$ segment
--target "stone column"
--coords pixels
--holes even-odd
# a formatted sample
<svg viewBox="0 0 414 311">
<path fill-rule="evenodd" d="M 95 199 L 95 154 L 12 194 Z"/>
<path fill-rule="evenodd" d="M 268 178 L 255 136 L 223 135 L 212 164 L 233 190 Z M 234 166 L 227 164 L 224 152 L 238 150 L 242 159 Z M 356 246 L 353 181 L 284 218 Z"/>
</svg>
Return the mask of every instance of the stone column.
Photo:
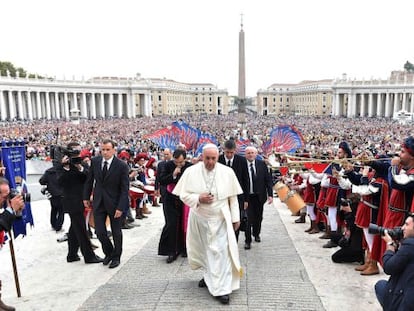
<svg viewBox="0 0 414 311">
<path fill-rule="evenodd" d="M 56 92 L 54 92 L 54 96 L 55 112 L 55 118 L 58 120 L 60 120 L 60 107 L 59 94 L 56 90 Z"/>
<path fill-rule="evenodd" d="M 386 96 L 385 103 L 385 117 L 387 118 L 391 117 L 391 108 L 390 97 L 390 93 L 388 92 L 384 95 Z"/>
<path fill-rule="evenodd" d="M 368 96 L 368 117 L 373 117 L 373 94 L 370 92 Z"/>
<path fill-rule="evenodd" d="M 68 98 L 68 93 L 66 92 L 64 92 L 64 116 L 66 120 L 69 120 L 70 116 L 69 111 L 70 113 Z"/>
<path fill-rule="evenodd" d="M 4 99 L 4 95 L 3 90 L 0 90 L 0 110 L 1 120 L 4 121 L 7 119 L 7 114 L 6 107 Z"/>
<path fill-rule="evenodd" d="M 403 92 L 402 95 L 402 105 L 401 105 L 402 107 L 400 108 L 406 111 L 408 111 L 408 108 L 406 102 L 407 97 L 406 94 L 407 96 L 406 92 Z"/>
<path fill-rule="evenodd" d="M 109 96 L 109 100 L 108 113 L 109 117 L 113 117 L 114 115 L 114 95 L 113 93 L 109 93 L 108 96 Z"/>
<path fill-rule="evenodd" d="M 383 94 L 379 93 L 377 95 L 377 106 L 376 117 L 381 117 L 383 116 L 382 105 L 382 95 Z"/>
<path fill-rule="evenodd" d="M 39 119 L 43 118 L 43 116 L 41 106 L 40 93 L 38 90 L 36 93 L 36 102 L 37 118 Z"/>
<path fill-rule="evenodd" d="M 414 91 L 411 95 L 411 96 L 410 110 L 408 110 L 412 113 L 414 113 Z"/>
<path fill-rule="evenodd" d="M 361 111 L 360 115 L 361 117 L 365 117 L 367 112 L 366 113 L 365 100 L 365 95 L 366 94 L 362 93 L 360 95 L 360 103 Z"/>
<path fill-rule="evenodd" d="M 18 112 L 18 118 L 23 120 L 25 117 L 23 108 L 22 99 L 22 91 L 18 90 L 17 92 L 17 96 Z"/>
<path fill-rule="evenodd" d="M 104 93 L 100 93 L 100 117 L 105 118 L 105 112 Z"/>
<path fill-rule="evenodd" d="M 26 92 L 27 96 L 27 110 L 28 118 L 31 122 L 33 119 L 33 110 L 31 96 L 31 92 L 29 91 Z"/>
<path fill-rule="evenodd" d="M 96 119 L 96 102 L 95 95 L 96 95 L 95 93 L 91 93 L 91 104 L 90 109 L 91 117 L 92 119 Z"/>
<path fill-rule="evenodd" d="M 86 94 L 84 91 L 82 94 L 82 99 L 80 113 L 81 117 L 88 118 L 86 102 Z"/>
<path fill-rule="evenodd" d="M 123 94 L 121 93 L 118 94 L 117 103 L 117 113 L 118 117 L 122 117 L 123 111 Z"/>
<path fill-rule="evenodd" d="M 398 93 L 394 93 L 394 100 L 393 113 L 393 117 L 396 117 L 397 113 L 399 110 L 399 95 Z"/>
<path fill-rule="evenodd" d="M 47 91 L 45 91 L 46 112 L 46 116 L 49 121 L 51 118 L 51 106 L 49 92 Z"/>
<path fill-rule="evenodd" d="M 13 90 L 9 90 L 8 93 L 9 108 L 10 114 L 10 120 L 12 120 L 16 118 L 16 107 L 13 96 L 12 91 Z"/>
</svg>

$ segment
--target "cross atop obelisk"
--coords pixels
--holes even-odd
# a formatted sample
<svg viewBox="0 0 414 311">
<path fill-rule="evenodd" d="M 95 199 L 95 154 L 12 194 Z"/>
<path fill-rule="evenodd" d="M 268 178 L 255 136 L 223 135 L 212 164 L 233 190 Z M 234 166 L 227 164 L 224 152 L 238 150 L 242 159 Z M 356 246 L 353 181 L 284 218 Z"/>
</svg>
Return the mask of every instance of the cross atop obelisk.
<svg viewBox="0 0 414 311">
<path fill-rule="evenodd" d="M 243 25 L 243 14 L 241 14 L 241 29 L 239 33 L 239 71 L 238 92 L 238 98 L 243 100 L 244 98 L 245 100 L 245 49 Z"/>
</svg>

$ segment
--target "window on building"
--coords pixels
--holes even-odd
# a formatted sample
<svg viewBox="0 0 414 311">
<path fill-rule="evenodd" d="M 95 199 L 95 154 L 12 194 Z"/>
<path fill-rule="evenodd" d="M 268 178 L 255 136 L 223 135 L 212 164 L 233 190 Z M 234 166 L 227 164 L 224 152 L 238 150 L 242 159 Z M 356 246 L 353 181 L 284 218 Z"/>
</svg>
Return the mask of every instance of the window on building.
<svg viewBox="0 0 414 311">
<path fill-rule="evenodd" d="M 158 96 L 158 101 L 161 101 L 162 99 L 161 95 Z"/>
</svg>

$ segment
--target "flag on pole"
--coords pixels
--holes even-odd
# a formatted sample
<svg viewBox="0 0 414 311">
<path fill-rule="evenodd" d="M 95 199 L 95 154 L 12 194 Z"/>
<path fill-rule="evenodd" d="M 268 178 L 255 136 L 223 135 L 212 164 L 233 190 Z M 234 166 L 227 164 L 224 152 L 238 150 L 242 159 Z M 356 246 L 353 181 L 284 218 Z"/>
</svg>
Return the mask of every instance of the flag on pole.
<svg viewBox="0 0 414 311">
<path fill-rule="evenodd" d="M 0 158 L 5 168 L 5 177 L 9 182 L 11 191 L 16 191 L 23 194 L 28 194 L 28 191 L 26 181 L 26 167 L 25 144 L 23 141 L 1 141 L 1 149 Z M 21 234 L 26 235 L 26 227 L 29 222 L 33 227 L 34 223 L 31 208 L 30 201 L 25 203 L 25 207 L 22 212 L 22 217 L 15 220 L 13 226 L 14 238 Z"/>
</svg>

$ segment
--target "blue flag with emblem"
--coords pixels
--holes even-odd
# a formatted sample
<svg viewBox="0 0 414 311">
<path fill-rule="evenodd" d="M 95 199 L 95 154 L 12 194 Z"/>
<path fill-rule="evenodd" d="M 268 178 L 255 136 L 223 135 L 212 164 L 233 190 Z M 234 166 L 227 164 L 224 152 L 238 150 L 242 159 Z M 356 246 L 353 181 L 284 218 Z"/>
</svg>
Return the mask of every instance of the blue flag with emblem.
<svg viewBox="0 0 414 311">
<path fill-rule="evenodd" d="M 19 193 L 26 194 L 26 197 L 30 197 L 27 187 L 26 180 L 26 167 L 25 144 L 23 141 L 1 141 L 1 148 L 0 159 L 5 169 L 6 167 L 4 176 L 9 182 L 11 191 L 14 191 Z M 26 227 L 28 223 L 34 225 L 30 202 L 29 200 L 25 202 L 25 207 L 23 210 L 21 219 L 20 217 L 14 222 L 13 226 L 14 238 L 21 234 L 26 235 Z"/>
</svg>

